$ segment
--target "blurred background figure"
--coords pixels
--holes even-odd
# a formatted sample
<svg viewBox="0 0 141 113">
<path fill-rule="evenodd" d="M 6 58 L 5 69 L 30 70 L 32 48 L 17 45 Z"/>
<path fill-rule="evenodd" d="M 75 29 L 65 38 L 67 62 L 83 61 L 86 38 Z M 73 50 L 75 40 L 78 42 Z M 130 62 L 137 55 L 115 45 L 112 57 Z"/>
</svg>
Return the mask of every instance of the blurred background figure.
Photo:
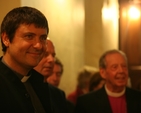
<svg viewBox="0 0 141 113">
<path fill-rule="evenodd" d="M 55 62 L 52 74 L 50 74 L 52 75 L 47 78 L 47 82 L 53 85 L 54 86 L 58 87 L 60 83 L 61 78 L 63 73 L 63 65 L 60 60 L 56 57 L 55 58 Z"/>
<path fill-rule="evenodd" d="M 67 96 L 67 99 L 73 103 L 75 106 L 76 102 L 77 99 L 80 95 L 85 94 L 89 92 L 89 85 L 90 79 L 92 75 L 95 71 L 94 69 L 90 69 L 85 67 L 81 69 L 78 74 L 77 81 L 77 85 L 75 91 L 74 91 Z"/>
<path fill-rule="evenodd" d="M 47 39 L 47 48 L 45 53 L 42 59 L 38 64 L 36 67 L 34 67 L 35 70 L 44 76 L 44 82 L 46 83 L 47 82 L 47 78 L 52 74 L 55 60 L 55 56 L 56 54 L 54 45 L 52 41 L 48 38 Z"/>
<path fill-rule="evenodd" d="M 105 81 L 101 76 L 99 72 L 100 71 L 96 72 L 92 75 L 92 76 L 90 80 L 89 87 L 89 91 L 95 91 L 101 88 L 102 88 L 105 83 Z"/>
<path fill-rule="evenodd" d="M 63 65 L 61 61 L 56 57 L 55 56 L 55 60 L 53 69 L 52 73 L 46 80 L 48 83 L 58 88 L 58 87 L 60 83 L 63 72 L 64 68 L 63 70 Z M 73 113 L 74 107 L 73 103 L 67 100 L 68 113 Z"/>
<path fill-rule="evenodd" d="M 51 111 L 47 112 L 50 113 L 69 113 L 68 110 L 69 112 L 68 107 L 68 105 L 66 101 L 66 97 L 65 92 L 61 90 L 56 87 L 55 87 L 47 82 L 47 78 L 52 75 L 54 69 L 55 61 L 55 57 L 56 53 L 55 51 L 55 47 L 52 41 L 48 38 L 46 39 L 47 43 L 46 50 L 43 57 L 39 63 L 36 67 L 34 67 L 35 70 L 42 75 L 43 75 L 44 79 L 44 85 L 46 85 L 47 86 L 45 91 L 41 93 L 47 92 L 47 94 L 46 95 L 48 100 L 43 100 L 46 101 L 50 102 L 50 105 L 48 104 L 45 105 L 49 108 L 47 109 L 51 108 Z M 43 113 L 42 111 L 41 113 Z"/>
</svg>

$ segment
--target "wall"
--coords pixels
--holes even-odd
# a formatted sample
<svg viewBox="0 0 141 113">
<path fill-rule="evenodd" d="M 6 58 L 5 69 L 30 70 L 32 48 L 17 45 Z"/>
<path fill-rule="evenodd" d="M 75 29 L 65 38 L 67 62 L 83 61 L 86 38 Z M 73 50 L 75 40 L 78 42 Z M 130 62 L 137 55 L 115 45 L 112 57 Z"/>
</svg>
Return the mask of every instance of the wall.
<svg viewBox="0 0 141 113">
<path fill-rule="evenodd" d="M 119 47 L 119 23 L 118 24 L 119 18 L 119 9 L 118 0 L 104 0 L 103 4 L 102 13 L 102 17 L 103 33 L 103 49 L 104 51 L 108 49 L 118 49 Z"/>
<path fill-rule="evenodd" d="M 118 0 L 85 0 L 85 64 L 94 67 L 98 68 L 98 62 L 99 58 L 104 51 L 111 49 L 118 49 Z"/>
<path fill-rule="evenodd" d="M 103 40 L 102 33 L 103 33 L 102 24 L 101 12 L 103 1 L 101 0 L 85 0 L 85 63 L 86 65 L 90 65 L 90 66 L 98 68 L 98 61 L 99 57 L 103 51 L 103 47 L 102 49 L 103 44 Z"/>
<path fill-rule="evenodd" d="M 4 17 L 9 11 L 15 7 L 19 7 L 21 5 L 21 1 L 19 0 L 12 0 L 12 2 L 11 4 L 11 0 L 0 0 L 0 11 L 1 9 L 0 16 L 0 25 Z M 1 47 L 1 43 L 0 46 L 0 56 L 3 54 L 1 50 L 2 50 Z"/>
</svg>

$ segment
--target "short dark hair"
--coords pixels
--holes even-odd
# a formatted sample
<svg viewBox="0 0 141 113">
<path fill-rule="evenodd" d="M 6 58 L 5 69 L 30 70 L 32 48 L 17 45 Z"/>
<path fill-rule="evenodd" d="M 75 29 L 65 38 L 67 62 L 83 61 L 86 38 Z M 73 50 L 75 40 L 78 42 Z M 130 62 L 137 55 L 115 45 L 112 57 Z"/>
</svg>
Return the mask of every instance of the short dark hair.
<svg viewBox="0 0 141 113">
<path fill-rule="evenodd" d="M 23 7 L 21 7 L 15 8 L 9 12 L 7 14 L 4 18 L 1 25 L 1 34 L 5 32 L 6 33 L 8 37 L 10 42 L 13 40 L 15 33 L 18 28 L 21 24 L 25 24 L 29 25 L 31 24 L 35 24 L 36 27 L 41 28 L 46 28 L 47 30 L 47 35 L 49 32 L 48 22 L 45 16 L 38 10 L 34 8 L 25 6 Z M 2 41 L 2 37 L 1 39 L 2 47 L 2 51 L 4 51 L 5 52 L 7 48 Z"/>
<path fill-rule="evenodd" d="M 59 65 L 61 68 L 61 76 L 63 74 L 63 70 L 64 71 L 62 62 L 56 57 L 55 58 L 55 64 Z"/>
<path fill-rule="evenodd" d="M 99 68 L 106 68 L 106 63 L 105 59 L 107 55 L 117 53 L 121 54 L 125 59 L 127 63 L 127 58 L 124 52 L 120 50 L 113 49 L 113 50 L 106 51 L 104 54 L 103 53 L 99 60 Z"/>
</svg>

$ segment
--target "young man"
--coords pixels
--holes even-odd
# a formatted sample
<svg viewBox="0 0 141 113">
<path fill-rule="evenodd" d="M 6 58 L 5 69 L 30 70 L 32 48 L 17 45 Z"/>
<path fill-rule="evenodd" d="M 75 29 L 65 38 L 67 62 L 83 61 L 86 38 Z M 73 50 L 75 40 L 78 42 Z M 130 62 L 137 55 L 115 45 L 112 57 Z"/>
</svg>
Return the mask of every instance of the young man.
<svg viewBox="0 0 141 113">
<path fill-rule="evenodd" d="M 106 82 L 104 87 L 103 88 L 96 91 L 83 96 L 78 99 L 75 111 L 75 113 L 141 113 L 141 92 L 126 87 L 128 78 L 128 68 L 127 59 L 125 55 L 122 51 L 116 50 L 111 50 L 106 52 L 100 57 L 99 63 L 100 73 L 103 78 L 104 78 Z"/>
<path fill-rule="evenodd" d="M 55 48 L 51 40 L 47 39 L 47 48 L 45 53 L 42 59 L 36 67 L 34 67 L 35 70 L 42 75 L 43 75 L 44 79 L 44 84 L 47 84 L 48 86 L 48 88 L 44 90 L 46 90 L 50 92 L 50 95 L 52 103 L 53 109 L 53 113 L 68 113 L 67 103 L 66 102 L 65 93 L 59 89 L 47 83 L 47 78 L 53 73 L 53 69 L 55 60 L 55 54 L 56 56 L 55 49 Z"/>
<path fill-rule="evenodd" d="M 46 49 L 46 39 L 49 31 L 47 19 L 45 17 L 40 11 L 34 8 L 30 7 L 17 7 L 19 8 L 15 8 L 8 13 L 4 18 L 1 25 L 1 35 L 2 49 L 4 53 L 3 57 L 1 57 L 0 66 L 0 112 L 3 113 L 58 113 L 62 113 L 62 112 L 58 110 L 58 112 L 54 112 L 54 107 L 55 107 L 52 103 L 52 99 L 53 97 L 50 92 L 48 84 L 44 84 L 42 75 L 35 71 L 36 70 L 31 69 L 36 66 L 42 58 Z M 60 100 L 59 98 L 57 101 Z"/>
</svg>

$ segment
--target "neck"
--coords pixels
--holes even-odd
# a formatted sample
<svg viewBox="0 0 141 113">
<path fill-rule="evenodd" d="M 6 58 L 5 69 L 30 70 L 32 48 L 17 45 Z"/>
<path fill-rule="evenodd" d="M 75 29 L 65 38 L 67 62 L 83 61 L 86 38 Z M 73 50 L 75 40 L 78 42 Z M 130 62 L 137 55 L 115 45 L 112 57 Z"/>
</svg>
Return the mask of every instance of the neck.
<svg viewBox="0 0 141 113">
<path fill-rule="evenodd" d="M 110 91 L 113 92 L 118 93 L 122 92 L 125 88 L 125 86 L 119 86 L 121 87 L 117 86 L 113 86 L 106 84 L 105 83 L 106 88 Z"/>
<path fill-rule="evenodd" d="M 110 96 L 114 97 L 118 97 L 122 96 L 125 92 L 125 87 L 122 91 L 118 92 L 114 92 L 110 91 L 106 85 L 105 86 L 106 93 Z"/>
<path fill-rule="evenodd" d="M 31 69 L 30 67 L 30 69 L 19 64 L 13 59 L 10 57 L 4 55 L 2 59 L 2 62 L 6 65 L 11 69 L 17 73 L 18 73 L 24 76 L 28 74 L 28 73 Z"/>
</svg>

